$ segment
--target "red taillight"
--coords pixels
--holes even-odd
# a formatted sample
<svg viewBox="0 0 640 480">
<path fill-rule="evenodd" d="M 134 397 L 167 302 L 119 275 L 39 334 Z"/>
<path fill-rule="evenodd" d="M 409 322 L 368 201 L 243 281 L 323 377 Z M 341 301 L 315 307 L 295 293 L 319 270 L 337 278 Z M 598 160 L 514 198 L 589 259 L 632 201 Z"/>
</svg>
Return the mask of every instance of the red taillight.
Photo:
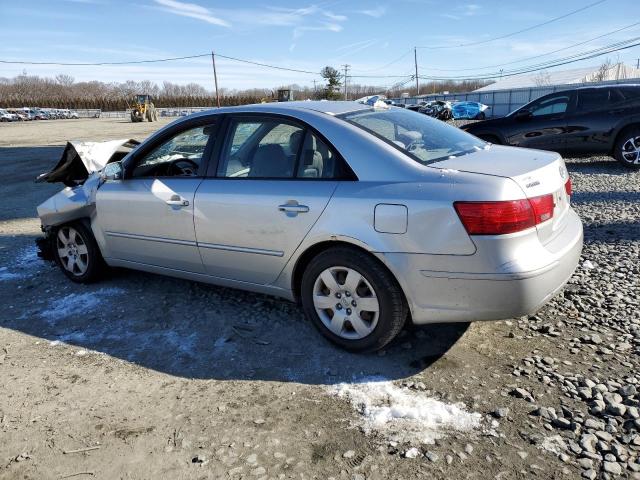
<svg viewBox="0 0 640 480">
<path fill-rule="evenodd" d="M 552 218 L 554 207 L 553 194 L 526 199 L 506 201 L 470 202 L 454 202 L 454 207 L 465 228 L 470 235 L 498 235 L 518 232 L 527 229 Z"/>
<path fill-rule="evenodd" d="M 568 197 L 569 195 L 569 198 L 572 194 L 572 185 L 571 180 L 572 179 L 568 178 L 565 184 L 565 190 Z"/>
</svg>

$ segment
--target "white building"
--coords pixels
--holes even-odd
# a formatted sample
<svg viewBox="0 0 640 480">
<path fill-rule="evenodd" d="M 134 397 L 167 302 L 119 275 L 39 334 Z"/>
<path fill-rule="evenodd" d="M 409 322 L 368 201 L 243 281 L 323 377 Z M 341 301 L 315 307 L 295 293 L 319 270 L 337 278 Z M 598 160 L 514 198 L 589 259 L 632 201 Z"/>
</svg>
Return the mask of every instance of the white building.
<svg viewBox="0 0 640 480">
<path fill-rule="evenodd" d="M 617 63 L 605 71 L 601 71 L 600 67 L 594 66 L 567 70 L 549 71 L 542 71 L 508 77 L 498 80 L 494 83 L 476 90 L 476 92 L 485 92 L 499 90 L 507 90 L 521 88 L 542 87 L 560 85 L 577 84 L 600 81 L 635 79 L 640 79 L 640 70 L 621 63 Z"/>
</svg>

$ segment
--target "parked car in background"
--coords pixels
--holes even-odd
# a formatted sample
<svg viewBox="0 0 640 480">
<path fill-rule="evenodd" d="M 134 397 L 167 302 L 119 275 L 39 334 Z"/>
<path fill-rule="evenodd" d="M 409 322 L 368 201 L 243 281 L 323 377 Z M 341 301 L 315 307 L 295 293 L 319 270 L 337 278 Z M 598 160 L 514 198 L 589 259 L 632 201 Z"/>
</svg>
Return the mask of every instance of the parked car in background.
<svg viewBox="0 0 640 480">
<path fill-rule="evenodd" d="M 445 121 L 453 118 L 452 113 L 452 106 L 450 101 L 437 100 L 433 100 L 428 102 L 418 110 L 419 112 L 427 115 L 434 118 Z"/>
<path fill-rule="evenodd" d="M 640 85 L 611 85 L 571 89 L 546 95 L 533 101 L 502 118 L 488 120 L 463 126 L 462 129 L 492 143 L 549 150 L 569 155 L 582 156 L 602 154 L 614 156 L 624 166 L 635 169 L 640 168 Z"/>
<path fill-rule="evenodd" d="M 5 109 L 0 109 L 0 121 L 3 122 L 11 122 L 18 121 L 21 119 L 16 115 L 17 114 L 11 113 Z"/>
<path fill-rule="evenodd" d="M 487 112 L 491 107 L 481 103 L 470 101 L 460 101 L 452 103 L 452 110 L 453 118 L 458 120 L 467 119 L 484 120 Z"/>
<path fill-rule="evenodd" d="M 38 179 L 71 185 L 37 207 L 46 237 L 38 239 L 43 257 L 55 259 L 62 272 L 73 282 L 97 281 L 102 265 L 125 267 L 270 294 L 301 302 L 305 314 L 327 338 L 350 351 L 380 350 L 400 332 L 408 319 L 417 324 L 515 318 L 535 312 L 567 283 L 579 260 L 582 246 L 582 223 L 570 205 L 570 181 L 562 158 L 557 154 L 491 145 L 441 121 L 378 102 L 373 106 L 352 102 L 306 101 L 227 107 L 194 114 L 164 127 L 127 154 L 118 141 L 83 151 L 106 152 L 103 158 L 64 154 L 56 168 Z M 101 173 L 89 173 L 90 165 L 105 166 Z"/>
<path fill-rule="evenodd" d="M 421 101 L 415 104 L 406 104 L 405 108 L 408 110 L 415 111 L 419 111 L 420 109 L 421 108 L 427 104 L 427 102 L 425 101 Z"/>
</svg>

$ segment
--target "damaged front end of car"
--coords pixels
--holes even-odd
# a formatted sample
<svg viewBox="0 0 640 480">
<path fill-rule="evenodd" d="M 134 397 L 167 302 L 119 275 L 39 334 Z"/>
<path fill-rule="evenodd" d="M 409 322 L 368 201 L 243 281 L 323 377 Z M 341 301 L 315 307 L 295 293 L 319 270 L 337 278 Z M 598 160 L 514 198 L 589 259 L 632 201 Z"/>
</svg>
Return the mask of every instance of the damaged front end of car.
<svg viewBox="0 0 640 480">
<path fill-rule="evenodd" d="M 139 141 L 131 139 L 103 142 L 68 142 L 59 161 L 52 170 L 37 177 L 35 183 L 63 183 L 66 187 L 38 206 L 37 210 L 44 236 L 37 238 L 38 256 L 43 260 L 54 261 L 55 235 L 58 226 L 76 221 L 86 222 L 88 228 L 95 213 L 95 197 L 97 190 L 104 180 L 105 173 L 117 176 L 116 172 L 106 172 L 109 165 L 120 161 L 139 145 Z"/>
</svg>

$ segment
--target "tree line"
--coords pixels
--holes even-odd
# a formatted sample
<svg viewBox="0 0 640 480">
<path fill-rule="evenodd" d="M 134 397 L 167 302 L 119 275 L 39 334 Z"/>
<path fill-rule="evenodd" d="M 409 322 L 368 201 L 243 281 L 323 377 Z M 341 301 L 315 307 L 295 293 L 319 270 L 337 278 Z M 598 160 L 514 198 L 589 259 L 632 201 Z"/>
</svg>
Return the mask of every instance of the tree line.
<svg viewBox="0 0 640 480">
<path fill-rule="evenodd" d="M 129 108 L 136 94 L 150 94 L 156 107 L 210 107 L 216 105 L 216 96 L 201 85 L 194 83 L 182 85 L 166 81 L 160 85 L 149 80 L 106 83 L 99 81 L 77 82 L 70 75 L 62 74 L 52 77 L 42 77 L 25 73 L 12 78 L 0 78 L 0 108 L 34 107 L 84 109 L 100 109 L 104 111 L 120 111 Z M 291 90 L 294 100 L 343 99 L 343 76 L 333 67 L 325 67 L 321 73 L 324 83 L 320 82 L 312 87 L 293 84 L 280 87 Z M 236 89 L 220 88 L 219 92 L 221 105 L 227 106 L 272 101 L 277 97 L 277 89 Z M 399 85 L 388 87 L 352 83 L 348 77 L 348 99 L 353 99 L 376 94 L 384 94 L 390 98 L 398 98 L 404 93 L 415 95 L 415 85 Z M 473 90 L 487 84 L 482 82 L 459 82 L 450 81 L 421 84 L 420 94 L 435 93 L 445 91 L 456 92 Z"/>
</svg>

